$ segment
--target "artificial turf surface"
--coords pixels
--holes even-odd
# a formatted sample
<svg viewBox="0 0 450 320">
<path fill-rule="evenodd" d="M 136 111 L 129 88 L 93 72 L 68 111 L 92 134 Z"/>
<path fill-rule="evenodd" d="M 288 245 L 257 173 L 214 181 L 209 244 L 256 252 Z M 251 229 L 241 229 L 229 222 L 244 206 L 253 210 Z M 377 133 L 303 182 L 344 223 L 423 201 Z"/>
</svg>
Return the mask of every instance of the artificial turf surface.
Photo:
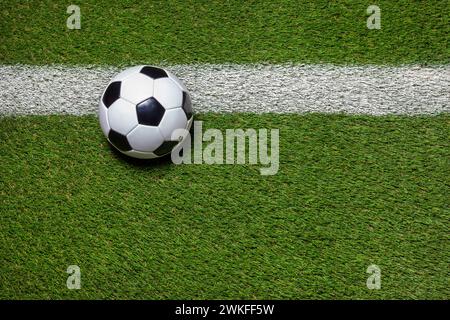
<svg viewBox="0 0 450 320">
<path fill-rule="evenodd" d="M 204 128 L 280 128 L 280 171 L 274 176 L 260 176 L 259 165 L 175 165 L 167 161 L 157 161 L 153 164 L 127 161 L 111 150 L 102 134 L 95 116 L 36 116 L 0 118 L 0 200 L 0 298 L 132 298 L 141 299 L 188 298 L 216 299 L 325 298 L 394 298 L 448 299 L 449 219 L 448 199 L 449 183 L 449 115 L 430 117 L 381 117 L 309 114 L 303 115 L 200 114 L 196 119 L 204 121 Z M 66 268 L 73 263 L 81 267 L 82 290 L 66 289 Z M 366 268 L 372 264 L 378 265 L 382 272 L 382 290 L 368 290 Z"/>
<path fill-rule="evenodd" d="M 116 1 L 106 0 L 84 1 L 79 4 L 81 12 L 81 30 L 69 30 L 66 26 L 68 3 L 49 0 L 20 1 L 12 0 L 2 0 L 0 4 L 0 63 L 6 64 L 17 63 L 42 64 L 60 63 L 65 64 L 109 64 L 118 65 L 176 63 L 258 63 L 262 62 L 277 63 L 292 62 L 296 63 L 373 64 L 445 64 L 450 62 L 449 43 L 449 2 L 438 0 L 417 1 L 409 0 L 380 0 L 376 1 L 356 0 L 331 1 L 327 0 L 223 1 Z M 381 30 L 369 30 L 366 26 L 368 5 L 379 5 L 381 12 Z"/>
<path fill-rule="evenodd" d="M 259 165 L 175 165 L 166 160 L 147 163 L 128 161 L 109 148 L 94 116 L 36 116 L 0 118 L 0 298 L 133 298 L 140 299 L 187 298 L 232 299 L 307 298 L 402 298 L 449 299 L 449 227 L 449 115 L 414 117 L 387 116 L 301 115 L 200 114 L 204 128 L 280 128 L 280 171 L 274 176 L 260 176 Z M 312 63 L 397 65 L 402 64 L 450 64 L 448 3 L 437 0 L 363 1 L 359 0 L 273 1 L 82 1 L 81 7 L 81 30 L 67 30 L 67 3 L 48 1 L 21 1 L 5 0 L 0 2 L 0 63 L 100 65 L 211 63 Z M 66 267 L 75 264 L 81 266 L 82 290 L 66 289 Z M 366 268 L 375 263 L 382 271 L 382 290 L 368 290 Z M 381 30 L 366 29 L 367 7 L 374 4 L 381 8 Z"/>
</svg>

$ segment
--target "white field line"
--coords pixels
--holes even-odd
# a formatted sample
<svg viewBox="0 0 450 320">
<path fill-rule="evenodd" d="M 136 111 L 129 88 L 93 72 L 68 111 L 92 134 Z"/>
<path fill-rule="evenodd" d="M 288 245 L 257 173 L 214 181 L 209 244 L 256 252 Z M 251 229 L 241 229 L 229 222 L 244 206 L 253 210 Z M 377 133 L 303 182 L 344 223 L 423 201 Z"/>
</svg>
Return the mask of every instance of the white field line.
<svg viewBox="0 0 450 320">
<path fill-rule="evenodd" d="M 413 66 L 391 67 L 364 66 L 300 65 L 174 65 L 165 67 L 184 81 L 190 91 L 195 112 L 307 113 L 306 112 L 365 114 L 373 115 L 400 114 L 412 115 L 419 114 L 435 114 L 450 111 L 450 65 L 427 67 Z M 29 114 L 71 114 L 78 115 L 96 113 L 98 99 L 109 81 L 120 69 L 113 67 L 72 67 L 59 65 L 43 66 L 17 65 L 0 65 L 0 115 Z"/>
</svg>

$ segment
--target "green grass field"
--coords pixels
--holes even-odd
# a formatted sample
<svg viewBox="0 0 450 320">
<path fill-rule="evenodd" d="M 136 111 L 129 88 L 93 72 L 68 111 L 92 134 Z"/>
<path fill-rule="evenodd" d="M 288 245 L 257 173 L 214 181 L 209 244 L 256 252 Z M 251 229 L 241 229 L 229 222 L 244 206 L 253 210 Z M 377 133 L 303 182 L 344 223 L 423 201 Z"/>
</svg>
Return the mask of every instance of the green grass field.
<svg viewBox="0 0 450 320">
<path fill-rule="evenodd" d="M 450 114 L 430 116 L 363 116 L 335 114 L 197 114 L 195 119 L 204 121 L 203 128 L 280 128 L 280 169 L 275 176 L 260 176 L 259 165 L 173 165 L 169 159 L 145 162 L 127 160 L 109 147 L 94 116 L 0 116 L 0 299 L 324 299 L 449 299 L 449 268 Z M 376 1 L 382 10 L 382 30 L 366 29 L 366 6 L 375 3 L 364 1 L 249 1 L 242 5 L 239 1 L 87 1 L 81 4 L 82 30 L 67 30 L 66 3 L 6 0 L 0 4 L 0 64 L 130 65 L 140 63 L 312 63 L 397 65 L 402 64 L 450 64 L 448 4 L 442 1 Z M 366 268 L 375 263 L 382 271 L 382 290 L 368 290 Z M 82 273 L 82 290 L 67 290 L 68 265 L 79 265 Z"/>
<path fill-rule="evenodd" d="M 240 1 L 113 1 L 107 0 L 83 1 L 81 8 L 81 30 L 68 30 L 66 24 L 68 4 L 49 0 L 20 2 L 13 0 L 2 1 L 0 15 L 0 28 L 2 39 L 0 43 L 0 60 L 4 63 L 21 63 L 44 64 L 54 63 L 77 64 L 107 64 L 124 65 L 156 63 L 220 63 L 227 62 L 250 63 L 260 62 L 351 63 L 401 64 L 406 63 L 449 63 L 449 4 L 439 0 L 418 1 L 408 0 L 392 1 L 388 0 L 378 1 L 351 0 L 339 1 L 320 0 L 310 1 L 300 0 L 248 1 L 244 4 Z M 366 8 L 372 4 L 378 4 L 382 10 L 382 30 L 370 30 L 366 28 Z"/>
<path fill-rule="evenodd" d="M 448 188 L 448 116 L 428 117 L 372 117 L 330 116 L 217 115 L 199 115 L 206 127 L 235 128 L 264 126 L 280 128 L 280 172 L 275 176 L 261 177 L 257 166 L 174 165 L 167 161 L 151 164 L 127 162 L 111 150 L 100 131 L 95 117 L 66 117 L 54 116 L 6 118 L 1 120 L 2 206 L 0 233 L 2 255 L 1 294 L 3 298 L 261 298 L 448 298 L 448 210 L 445 193 Z M 65 289 L 65 268 L 71 264 L 81 265 L 83 272 L 83 289 L 76 292 Z M 365 285 L 367 265 L 377 263 L 383 271 L 383 291 L 368 291 Z"/>
</svg>

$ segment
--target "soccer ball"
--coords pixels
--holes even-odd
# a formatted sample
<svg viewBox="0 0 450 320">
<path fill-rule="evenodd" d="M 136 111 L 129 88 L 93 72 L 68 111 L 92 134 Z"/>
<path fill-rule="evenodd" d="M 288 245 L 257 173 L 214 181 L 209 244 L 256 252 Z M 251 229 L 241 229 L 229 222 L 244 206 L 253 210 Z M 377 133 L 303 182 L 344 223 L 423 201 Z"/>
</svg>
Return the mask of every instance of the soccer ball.
<svg viewBox="0 0 450 320">
<path fill-rule="evenodd" d="M 161 157 L 171 152 L 177 145 L 181 144 L 186 135 L 181 135 L 174 139 L 171 134 L 177 129 L 185 129 L 187 133 L 192 125 L 193 115 L 190 97 L 186 87 L 182 82 L 167 70 L 152 66 L 143 65 L 127 69 L 115 76 L 108 85 L 102 95 L 99 104 L 99 119 L 102 130 L 110 143 L 121 152 L 134 158 L 149 159 Z"/>
</svg>

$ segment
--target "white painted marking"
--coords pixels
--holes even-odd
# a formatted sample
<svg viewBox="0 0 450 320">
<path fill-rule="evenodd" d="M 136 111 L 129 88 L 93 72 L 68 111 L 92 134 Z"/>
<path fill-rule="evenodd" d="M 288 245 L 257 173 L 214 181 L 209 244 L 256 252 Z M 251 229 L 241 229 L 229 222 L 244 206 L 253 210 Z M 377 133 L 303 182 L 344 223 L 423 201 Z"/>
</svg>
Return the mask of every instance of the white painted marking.
<svg viewBox="0 0 450 320">
<path fill-rule="evenodd" d="M 194 108 L 196 112 L 304 113 L 309 112 L 381 115 L 390 114 L 431 114 L 450 112 L 450 65 L 425 67 L 417 66 L 388 67 L 372 66 L 297 65 L 180 65 L 164 66 L 183 81 L 191 93 Z M 71 67 L 58 65 L 46 66 L 14 65 L 2 65 L 0 69 L 0 115 L 23 114 L 70 114 L 79 115 L 96 113 L 100 96 L 108 82 L 121 70 L 126 68 L 89 66 Z"/>
</svg>

